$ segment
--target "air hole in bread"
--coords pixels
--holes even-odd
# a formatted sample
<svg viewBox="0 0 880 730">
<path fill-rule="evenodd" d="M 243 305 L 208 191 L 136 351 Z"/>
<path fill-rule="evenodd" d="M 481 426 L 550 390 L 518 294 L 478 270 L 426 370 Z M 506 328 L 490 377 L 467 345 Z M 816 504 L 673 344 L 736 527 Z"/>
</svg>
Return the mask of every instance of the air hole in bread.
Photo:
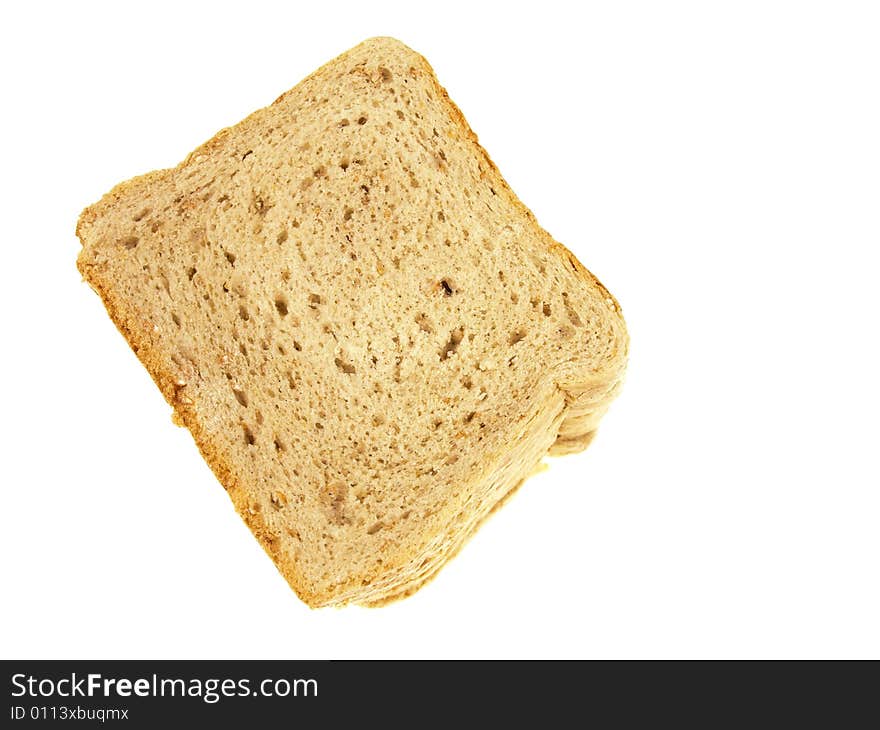
<svg viewBox="0 0 880 730">
<path fill-rule="evenodd" d="M 579 315 L 570 304 L 568 292 L 563 292 L 562 296 L 567 315 L 571 323 L 577 327 L 581 327 L 583 323 Z"/>
<path fill-rule="evenodd" d="M 233 388 L 233 393 L 236 399 L 241 406 L 247 407 L 248 403 L 248 399 L 246 393 L 242 390 Z"/>
<path fill-rule="evenodd" d="M 523 340 L 526 336 L 526 330 L 522 328 L 518 328 L 511 333 L 508 339 L 508 345 L 512 346 L 518 343 Z"/>
<path fill-rule="evenodd" d="M 283 229 L 276 235 L 276 244 L 280 245 L 287 241 L 288 237 L 288 233 L 287 229 Z"/>
<path fill-rule="evenodd" d="M 245 441 L 248 446 L 253 446 L 255 443 L 255 438 L 253 433 L 248 425 L 243 425 L 243 430 Z"/>
<path fill-rule="evenodd" d="M 128 236 L 121 241 L 121 245 L 128 250 L 134 249 L 139 243 L 139 238 L 136 236 Z"/>
<path fill-rule="evenodd" d="M 337 357 L 334 360 L 336 367 L 346 374 L 354 374 L 356 370 L 355 366 L 342 360 L 342 359 Z"/>
<path fill-rule="evenodd" d="M 172 313 L 171 317 L 173 322 L 177 327 L 181 327 L 181 321 L 179 317 L 176 313 Z"/>
<path fill-rule="evenodd" d="M 288 303 L 286 299 L 283 295 L 277 295 L 275 299 L 275 307 L 281 317 L 287 316 L 288 312 Z"/>
<path fill-rule="evenodd" d="M 447 279 L 442 279 L 440 282 L 440 286 L 446 296 L 451 296 L 454 292 L 454 290 L 450 283 Z"/>
<path fill-rule="evenodd" d="M 268 212 L 270 208 L 274 208 L 275 204 L 270 202 L 262 195 L 254 194 L 254 209 L 258 215 L 264 215 Z"/>
<path fill-rule="evenodd" d="M 308 300 L 310 308 L 315 309 L 324 302 L 322 298 L 319 294 L 313 293 L 309 295 Z"/>
<path fill-rule="evenodd" d="M 239 316 L 243 321 L 247 321 L 250 319 L 250 315 L 247 309 L 243 304 L 239 308 Z"/>
<path fill-rule="evenodd" d="M 367 120 L 367 116 L 362 116 L 358 118 L 357 123 L 362 126 L 366 124 Z"/>
<path fill-rule="evenodd" d="M 464 336 L 464 329 L 460 327 L 451 332 L 448 340 L 439 353 L 441 362 L 447 360 L 449 356 L 455 353 Z"/>
<path fill-rule="evenodd" d="M 382 521 L 378 521 L 373 524 L 367 529 L 367 534 L 372 535 L 380 531 L 384 527 L 384 523 Z"/>
<path fill-rule="evenodd" d="M 225 257 L 230 265 L 234 266 L 236 260 L 236 256 L 235 254 L 228 251 L 224 251 Z"/>
</svg>

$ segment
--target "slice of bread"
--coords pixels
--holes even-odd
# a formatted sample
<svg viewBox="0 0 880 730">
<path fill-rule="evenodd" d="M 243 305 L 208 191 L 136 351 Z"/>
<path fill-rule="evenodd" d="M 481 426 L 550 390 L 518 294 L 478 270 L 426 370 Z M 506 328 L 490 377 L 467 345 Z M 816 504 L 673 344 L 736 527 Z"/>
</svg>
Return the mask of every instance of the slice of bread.
<svg viewBox="0 0 880 730">
<path fill-rule="evenodd" d="M 150 173 L 119 185 L 82 213 L 76 231 L 83 245 L 77 265 L 194 439 L 241 515 L 298 595 L 312 607 L 349 602 L 376 605 L 409 595 L 431 578 L 487 517 L 537 468 L 545 454 L 583 450 L 622 381 L 629 341 L 618 304 L 601 283 L 543 229 L 511 191 L 423 57 L 393 39 L 376 37 L 337 57 L 275 101 L 196 149 L 178 167 Z"/>
</svg>

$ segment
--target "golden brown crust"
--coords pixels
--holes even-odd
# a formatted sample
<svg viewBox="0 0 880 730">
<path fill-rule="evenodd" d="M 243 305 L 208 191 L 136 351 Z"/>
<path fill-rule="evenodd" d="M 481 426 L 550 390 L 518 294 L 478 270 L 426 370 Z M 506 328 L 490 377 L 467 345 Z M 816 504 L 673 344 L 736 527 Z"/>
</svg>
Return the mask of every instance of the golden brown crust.
<svg viewBox="0 0 880 730">
<path fill-rule="evenodd" d="M 444 562 L 438 562 L 432 571 L 422 578 L 404 586 L 401 591 L 387 595 L 378 600 L 363 602 L 364 606 L 374 608 L 382 607 L 412 595 L 434 579 L 439 573 L 443 566 L 458 555 L 471 538 L 475 535 L 487 520 L 498 512 L 522 486 L 528 480 L 528 476 L 518 482 L 493 505 L 489 512 L 476 522 L 451 553 L 446 556 Z M 539 465 L 534 472 L 543 470 Z"/>
</svg>

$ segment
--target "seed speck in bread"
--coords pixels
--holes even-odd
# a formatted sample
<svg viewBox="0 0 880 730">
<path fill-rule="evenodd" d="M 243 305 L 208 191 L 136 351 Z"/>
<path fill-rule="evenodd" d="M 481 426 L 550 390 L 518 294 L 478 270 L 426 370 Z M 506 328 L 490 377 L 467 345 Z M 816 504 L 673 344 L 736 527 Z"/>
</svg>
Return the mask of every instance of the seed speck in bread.
<svg viewBox="0 0 880 730">
<path fill-rule="evenodd" d="M 622 381 L 629 341 L 618 304 L 598 280 L 544 230 L 512 192 L 423 58 L 396 40 L 375 37 L 340 55 L 268 106 L 218 134 L 173 169 L 159 170 L 121 184 L 83 212 L 76 229 L 83 246 L 77 265 L 194 439 L 246 523 L 299 596 L 311 606 L 356 603 L 377 605 L 409 595 L 431 578 L 486 518 L 551 454 L 583 450 Z"/>
</svg>

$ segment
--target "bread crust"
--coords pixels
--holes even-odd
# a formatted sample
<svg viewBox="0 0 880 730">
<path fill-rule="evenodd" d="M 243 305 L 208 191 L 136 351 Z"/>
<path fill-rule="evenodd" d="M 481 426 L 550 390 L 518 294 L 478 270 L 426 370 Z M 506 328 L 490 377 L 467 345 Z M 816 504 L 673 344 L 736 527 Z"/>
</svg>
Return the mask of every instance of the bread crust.
<svg viewBox="0 0 880 730">
<path fill-rule="evenodd" d="M 401 559 L 370 576 L 356 576 L 336 586 L 331 593 L 319 593 L 310 589 L 296 563 L 281 551 L 262 514 L 248 509 L 247 486 L 239 482 L 235 470 L 227 461 L 222 449 L 203 426 L 193 405 L 147 332 L 137 325 L 139 314 L 109 288 L 95 262 L 86 254 L 90 227 L 122 199 L 135 196 L 181 171 L 194 159 L 223 144 L 231 128 L 225 128 L 191 153 L 176 168 L 155 171 L 117 185 L 98 202 L 84 210 L 78 222 L 76 232 L 84 247 L 77 264 L 81 274 L 101 298 L 111 319 L 130 345 L 180 420 L 190 431 L 201 454 L 229 495 L 236 509 L 297 595 L 312 607 L 354 602 L 370 606 L 380 606 L 410 595 L 432 579 L 443 565 L 456 554 L 484 520 L 511 496 L 534 470 L 547 449 L 525 466 L 527 473 L 518 476 L 490 508 L 451 546 L 434 556 L 427 572 L 407 574 L 407 561 Z M 495 188 L 532 223 L 544 247 L 562 260 L 589 286 L 599 290 L 617 316 L 620 339 L 616 356 L 600 372 L 568 373 L 565 382 L 555 382 L 535 418 L 548 421 L 549 454 L 571 453 L 585 449 L 593 437 L 598 421 L 620 389 L 627 361 L 628 339 L 619 304 L 595 276 L 567 249 L 539 226 L 534 215 L 515 195 L 426 60 L 416 54 L 439 99 L 476 151 L 486 163 Z M 400 579 L 395 587 L 377 594 L 374 584 L 393 569 L 399 570 Z M 491 478 L 506 454 L 493 454 L 487 460 L 483 474 L 472 475 L 474 480 Z M 372 39 L 366 42 L 390 42 L 386 39 Z M 274 104 L 285 98 L 287 91 Z M 559 410 L 555 415 L 547 409 Z"/>
</svg>

